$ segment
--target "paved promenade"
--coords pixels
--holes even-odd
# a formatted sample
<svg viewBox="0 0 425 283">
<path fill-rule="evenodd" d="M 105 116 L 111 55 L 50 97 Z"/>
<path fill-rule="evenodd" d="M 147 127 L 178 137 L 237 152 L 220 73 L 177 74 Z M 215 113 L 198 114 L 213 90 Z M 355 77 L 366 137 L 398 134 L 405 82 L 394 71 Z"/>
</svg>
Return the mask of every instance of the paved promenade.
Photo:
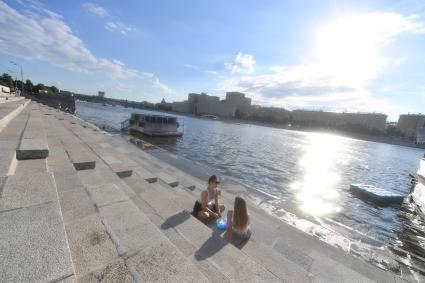
<svg viewBox="0 0 425 283">
<path fill-rule="evenodd" d="M 258 209 L 253 202 L 249 204 L 253 233 L 252 238 L 246 243 L 228 243 L 220 232 L 203 224 L 190 214 L 193 204 L 205 182 L 153 157 L 120 137 L 110 135 L 76 117 L 36 103 L 23 105 L 5 125 L 0 132 L 0 282 L 405 282 L 411 279 L 378 268 L 306 234 Z M 247 193 L 240 186 L 223 187 L 222 198 L 227 207 L 231 207 L 235 195 Z M 0 104 L 1 120 L 11 111 L 3 111 Z"/>
</svg>

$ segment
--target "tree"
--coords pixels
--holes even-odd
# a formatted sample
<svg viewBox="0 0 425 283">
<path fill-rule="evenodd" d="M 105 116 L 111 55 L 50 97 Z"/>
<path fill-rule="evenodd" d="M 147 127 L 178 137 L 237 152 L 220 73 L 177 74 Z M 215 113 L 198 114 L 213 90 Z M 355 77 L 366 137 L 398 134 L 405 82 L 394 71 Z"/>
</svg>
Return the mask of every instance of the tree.
<svg viewBox="0 0 425 283">
<path fill-rule="evenodd" d="M 35 85 L 33 89 L 35 93 L 39 93 L 41 89 L 42 90 L 45 90 L 45 88 L 44 84 L 39 83 L 38 85 L 37 83 L 36 87 Z"/>
<path fill-rule="evenodd" d="M 32 84 L 31 80 L 26 80 L 25 84 L 24 85 L 25 90 L 29 92 L 33 92 L 32 91 L 34 87 L 33 82 Z"/>
<path fill-rule="evenodd" d="M 7 73 L 3 73 L 3 74 L 0 78 L 0 84 L 1 84 L 8 87 L 13 88 L 14 86 L 14 81 L 12 77 L 8 74 Z"/>
<path fill-rule="evenodd" d="M 22 87 L 22 81 L 21 80 L 17 80 L 16 83 L 18 89 L 20 90 L 24 89 Z"/>
<path fill-rule="evenodd" d="M 59 93 L 59 91 L 57 87 L 53 86 L 50 87 L 50 92 L 54 93 L 55 94 Z"/>
</svg>

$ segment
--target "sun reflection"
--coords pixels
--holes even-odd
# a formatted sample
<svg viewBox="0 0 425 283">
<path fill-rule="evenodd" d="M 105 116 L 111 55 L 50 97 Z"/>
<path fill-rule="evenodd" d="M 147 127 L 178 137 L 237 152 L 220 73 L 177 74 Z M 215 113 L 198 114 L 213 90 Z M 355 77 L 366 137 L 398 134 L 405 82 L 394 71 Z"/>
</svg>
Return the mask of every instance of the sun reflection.
<svg viewBox="0 0 425 283">
<path fill-rule="evenodd" d="M 310 141 L 305 146 L 304 153 L 298 163 L 303 176 L 300 180 L 293 182 L 290 186 L 296 193 L 296 198 L 301 204 L 301 209 L 306 213 L 318 216 L 339 212 L 341 209 L 338 205 L 339 193 L 337 189 L 340 179 L 340 173 L 337 167 L 339 159 L 344 158 L 342 155 L 343 139 L 338 137 L 326 134 L 314 134 L 309 137 Z"/>
</svg>

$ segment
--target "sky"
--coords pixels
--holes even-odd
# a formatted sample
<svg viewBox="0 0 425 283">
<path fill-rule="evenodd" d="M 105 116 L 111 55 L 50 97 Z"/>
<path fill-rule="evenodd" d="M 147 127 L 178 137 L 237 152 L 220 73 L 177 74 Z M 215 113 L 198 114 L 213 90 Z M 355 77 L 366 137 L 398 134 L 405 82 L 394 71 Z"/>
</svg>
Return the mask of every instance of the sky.
<svg viewBox="0 0 425 283">
<path fill-rule="evenodd" d="M 189 92 L 204 92 L 224 98 L 227 91 L 242 91 L 258 105 L 281 107 L 288 109 L 307 109 L 331 111 L 378 112 L 389 115 L 389 120 L 397 120 L 400 113 L 425 113 L 425 1 L 361 1 L 279 1 L 224 0 L 206 1 L 192 0 L 142 1 L 138 0 L 116 1 L 76 1 L 0 0 L 0 71 L 16 76 L 20 69 L 9 61 L 13 61 L 22 66 L 25 79 L 84 94 L 95 94 L 99 91 L 106 91 L 106 96 L 132 100 L 158 102 L 164 98 L 169 102 L 185 100 Z"/>
</svg>

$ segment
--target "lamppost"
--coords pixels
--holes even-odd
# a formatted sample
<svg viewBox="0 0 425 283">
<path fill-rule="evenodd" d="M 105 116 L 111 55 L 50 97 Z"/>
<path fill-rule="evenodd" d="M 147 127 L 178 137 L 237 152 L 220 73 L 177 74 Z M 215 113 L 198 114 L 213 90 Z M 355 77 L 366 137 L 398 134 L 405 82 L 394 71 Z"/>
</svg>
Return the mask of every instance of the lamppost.
<svg viewBox="0 0 425 283">
<path fill-rule="evenodd" d="M 13 74 L 15 74 L 15 95 L 16 97 L 17 85 L 17 76 L 16 72 L 13 71 L 9 69 L 8 71 L 12 73 Z"/>
<path fill-rule="evenodd" d="M 16 63 L 17 62 L 11 61 L 10 62 L 10 63 L 20 68 L 21 80 L 21 89 L 22 93 L 21 95 L 25 94 L 24 93 L 24 87 L 23 74 L 23 70 L 21 65 Z"/>
</svg>

